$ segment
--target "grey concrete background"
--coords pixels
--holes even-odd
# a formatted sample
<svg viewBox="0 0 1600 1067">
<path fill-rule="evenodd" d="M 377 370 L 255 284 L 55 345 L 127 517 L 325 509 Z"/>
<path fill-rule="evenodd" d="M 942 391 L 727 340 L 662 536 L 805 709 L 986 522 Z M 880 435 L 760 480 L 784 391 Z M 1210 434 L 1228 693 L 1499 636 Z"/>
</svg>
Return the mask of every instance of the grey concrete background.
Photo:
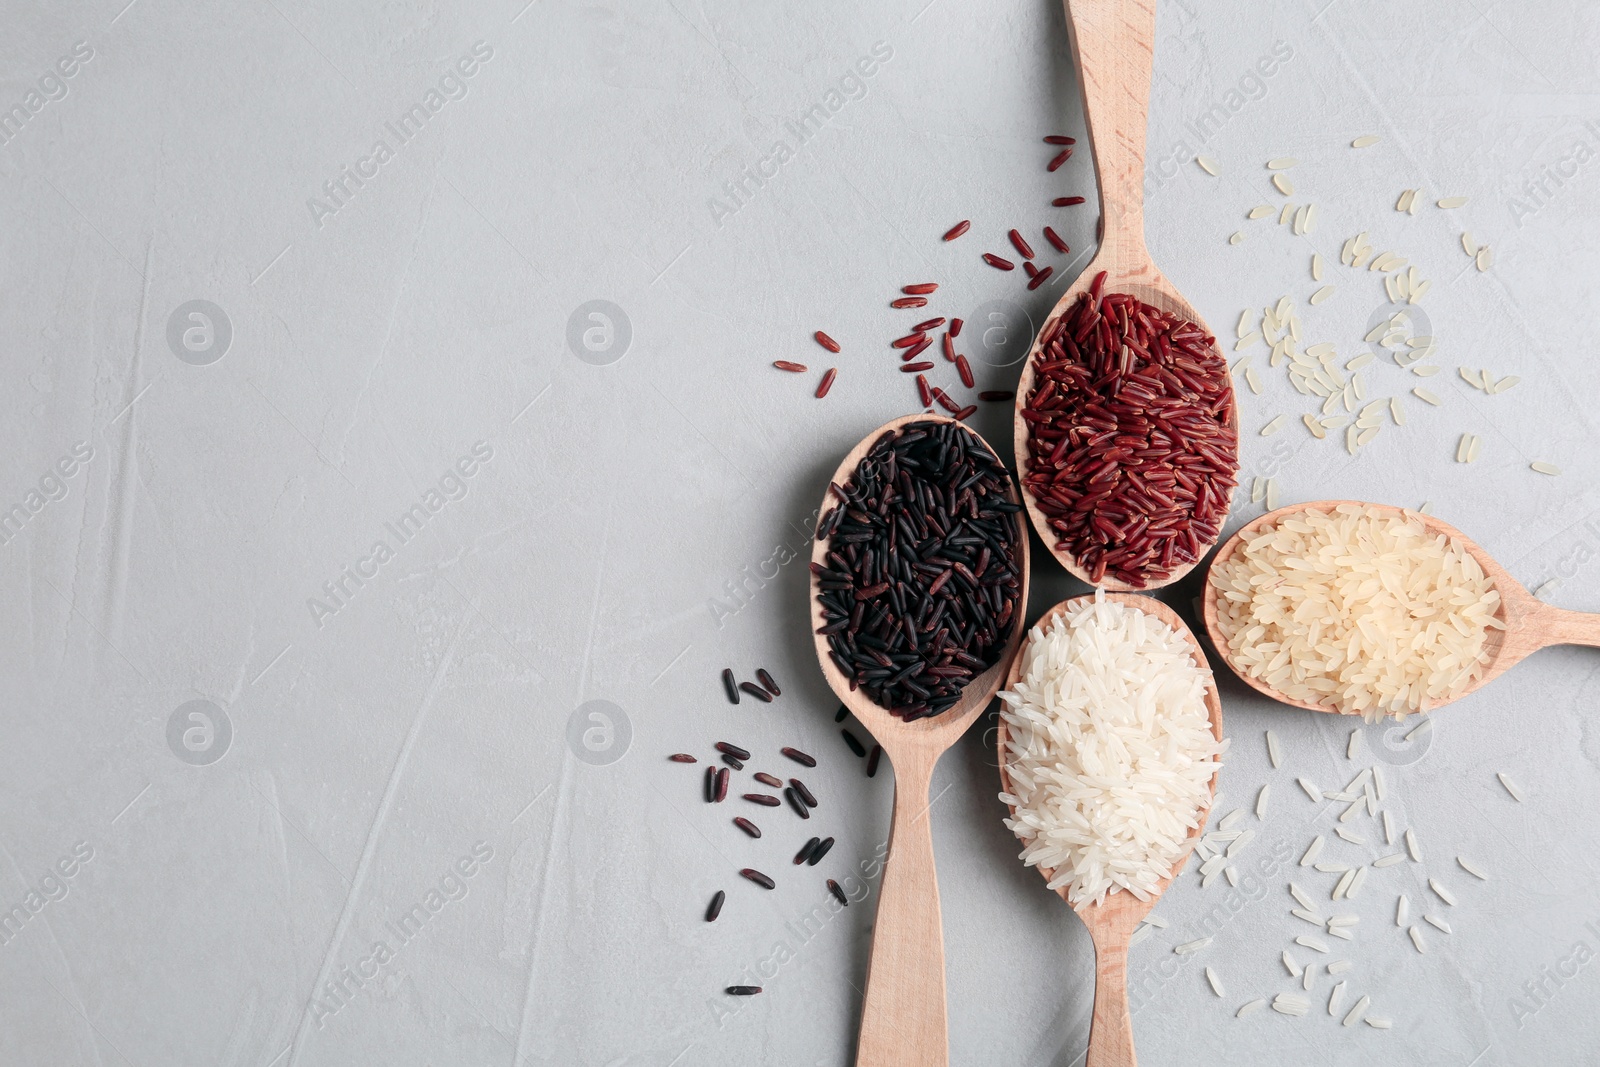
<svg viewBox="0 0 1600 1067">
<path fill-rule="evenodd" d="M 0 700 L 0 1062 L 7 1064 L 840 1064 L 850 1062 L 892 786 L 843 749 L 806 632 L 801 554 L 827 472 L 864 432 L 916 403 L 885 344 L 907 320 L 884 306 L 902 283 L 939 280 L 939 315 L 1010 300 L 1038 322 L 1092 246 L 1094 209 L 1050 210 L 1050 197 L 1094 188 L 1086 151 L 1050 176 L 1041 134 L 1082 132 L 1059 4 L 708 5 L 672 0 L 617 7 L 537 3 L 111 3 L 10 5 L 0 45 L 3 397 Z M 1592 291 L 1600 270 L 1590 204 L 1600 183 L 1596 9 L 1557 3 L 1161 2 L 1150 133 L 1149 239 L 1157 260 L 1226 341 L 1241 310 L 1292 295 L 1313 335 L 1352 355 L 1385 297 L 1376 276 L 1337 266 L 1339 244 L 1362 229 L 1420 266 L 1444 398 L 1352 457 L 1300 428 L 1253 436 L 1274 413 L 1313 410 L 1256 351 L 1266 392 L 1243 395 L 1246 476 L 1276 475 L 1286 501 L 1337 495 L 1434 506 L 1559 605 L 1600 610 Z M 1143 1063 L 1585 1063 L 1599 1038 L 1600 916 L 1592 814 L 1600 800 L 1600 661 L 1590 649 L 1543 652 L 1409 741 L 1372 728 L 1362 757 L 1345 759 L 1348 723 L 1273 707 L 1225 679 L 1229 758 L 1220 812 L 1274 795 L 1236 890 L 1185 874 L 1159 909 L 1172 925 L 1133 950 L 1137 1037 Z M 1014 858 L 983 728 L 945 757 L 934 788 L 955 1064 L 1079 1063 L 1091 1004 L 1092 954 L 1080 923 Z M 1388 770 L 1392 812 L 1420 835 L 1427 862 L 1375 871 L 1359 901 L 1351 984 L 1394 1029 L 1341 1028 L 1318 981 L 1309 1017 L 1232 1017 L 1244 1000 L 1292 989 L 1277 955 L 1301 929 L 1283 885 L 1312 834 L 1329 828 L 1292 776 L 1335 788 L 1376 759 Z M 818 753 L 819 817 L 804 828 L 775 813 L 753 843 L 697 799 L 698 771 L 663 759 L 722 739 L 748 746 L 773 771 L 784 743 Z M 1075 249 L 1035 294 L 976 257 L 1050 221 Z M 1446 879 L 1461 900 L 1420 956 L 1391 921 L 1397 891 L 1424 902 L 1426 874 Z M 1242 219 L 1255 203 L 1277 204 L 1263 161 L 1295 155 L 1296 200 L 1320 205 L 1314 234 Z M 785 692 L 771 707 L 724 702 L 717 672 L 771 668 Z M 846 345 L 832 396 L 814 401 L 821 327 Z M 786 859 L 811 828 L 839 837 L 828 864 L 796 873 Z M 1492 398 L 1454 377 L 1457 364 L 1523 378 Z M 1034 612 L 1081 587 L 1039 562 Z M 1463 227 L 1496 250 L 1491 270 L 1475 272 L 1457 243 Z M 973 423 L 1008 454 L 1006 406 L 987 405 Z M 1308 309 L 1313 250 L 1341 291 Z M 1379 362 L 1372 388 L 1399 395 L 1421 381 Z M 828 912 L 825 877 L 849 877 L 856 904 Z M 978 361 L 981 388 L 1010 388 L 1017 369 Z M 718 991 L 755 973 L 768 992 L 736 1003 Z M 1411 218 L 1392 210 L 1401 189 L 1422 188 L 1427 207 Z M 1461 432 L 1484 438 L 1476 464 L 1452 462 Z M 1289 757 L 1272 773 L 1260 738 L 1271 725 Z M 748 863 L 779 876 L 771 894 L 735 876 Z M 801 139 L 789 125 L 819 102 L 828 116 Z M 420 104 L 427 119 L 405 139 L 389 128 Z M 715 926 L 700 917 L 716 888 L 731 896 Z M 1194 957 L 1170 949 L 1206 931 L 1216 941 Z M 1482 884 L 1452 865 L 1458 853 L 1491 870 Z M 948 246 L 937 235 L 963 217 L 974 232 Z M 774 357 L 810 363 L 804 377 L 771 370 Z M 1200 975 L 1209 963 L 1228 987 L 1219 1001 Z M 1332 877 L 1291 875 L 1324 898 Z"/>
</svg>

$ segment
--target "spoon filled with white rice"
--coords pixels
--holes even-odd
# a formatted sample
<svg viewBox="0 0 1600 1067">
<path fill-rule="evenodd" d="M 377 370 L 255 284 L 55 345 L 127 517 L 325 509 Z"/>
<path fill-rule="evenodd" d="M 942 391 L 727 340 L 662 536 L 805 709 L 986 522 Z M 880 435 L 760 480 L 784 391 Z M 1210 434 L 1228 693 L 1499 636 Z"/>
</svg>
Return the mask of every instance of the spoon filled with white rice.
<svg viewBox="0 0 1600 1067">
<path fill-rule="evenodd" d="M 1003 800 L 1012 813 L 1006 824 L 1021 840 L 1023 863 L 1039 868 L 1049 886 L 1074 908 L 1089 929 L 1096 948 L 1096 986 L 1088 1063 L 1134 1062 L 1126 986 L 1127 951 L 1132 933 L 1179 871 L 1206 823 L 1223 751 L 1220 701 L 1203 653 L 1189 629 L 1171 609 L 1147 596 L 1097 592 L 1062 602 L 1043 617 L 1028 634 L 1002 692 L 998 744 Z"/>
</svg>

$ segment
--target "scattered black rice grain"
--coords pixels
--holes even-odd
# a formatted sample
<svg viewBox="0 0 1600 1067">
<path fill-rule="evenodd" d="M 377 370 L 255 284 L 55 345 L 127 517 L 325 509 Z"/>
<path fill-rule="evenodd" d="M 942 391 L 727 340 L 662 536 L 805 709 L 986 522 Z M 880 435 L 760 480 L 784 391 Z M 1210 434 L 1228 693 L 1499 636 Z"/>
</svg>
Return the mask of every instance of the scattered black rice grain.
<svg viewBox="0 0 1600 1067">
<path fill-rule="evenodd" d="M 789 784 L 808 808 L 815 808 L 819 806 L 816 798 L 800 779 L 790 777 Z"/>
<path fill-rule="evenodd" d="M 841 729 L 840 733 L 851 750 L 858 757 L 863 757 L 867 755 L 866 750 L 858 739 L 847 729 Z"/>
<path fill-rule="evenodd" d="M 697 758 L 691 754 L 683 753 L 676 753 L 669 757 L 670 761 L 681 763 L 694 763 L 698 762 Z"/>
<path fill-rule="evenodd" d="M 727 742 L 717 742 L 714 747 L 720 752 L 736 757 L 741 760 L 748 760 L 750 757 L 750 752 L 740 747 Z"/>
<path fill-rule="evenodd" d="M 708 803 L 716 802 L 717 798 L 716 794 L 717 788 L 718 769 L 712 766 L 706 767 L 705 790 L 705 798 Z"/>
<path fill-rule="evenodd" d="M 719 916 L 726 898 L 726 891 L 719 890 L 714 895 L 708 907 L 705 917 L 705 922 L 714 922 Z"/>
<path fill-rule="evenodd" d="M 868 777 L 874 777 L 877 772 L 883 751 L 881 745 L 874 745 L 869 756 L 866 771 Z"/>
<path fill-rule="evenodd" d="M 781 802 L 777 797 L 766 794 L 756 793 L 747 793 L 742 795 L 745 800 L 762 805 L 762 806 L 773 807 L 779 806 Z"/>
<path fill-rule="evenodd" d="M 827 853 L 833 846 L 835 838 L 829 837 L 824 839 L 812 850 L 810 855 L 807 860 L 808 865 L 815 866 Z"/>
<path fill-rule="evenodd" d="M 785 799 L 787 799 L 792 809 L 803 819 L 809 820 L 810 816 L 809 810 L 796 794 L 792 788 L 785 788 L 784 793 Z"/>
<path fill-rule="evenodd" d="M 774 788 L 778 788 L 782 786 L 782 781 L 775 776 L 764 772 L 755 772 L 754 777 L 757 781 Z"/>
<path fill-rule="evenodd" d="M 722 672 L 722 678 L 729 701 L 733 704 L 737 705 L 740 701 L 739 692 L 733 671 L 725 668 Z"/>
<path fill-rule="evenodd" d="M 811 837 L 796 855 L 793 861 L 794 865 L 799 865 L 803 863 L 808 859 L 812 852 L 820 844 L 820 838 L 816 837 Z"/>
<path fill-rule="evenodd" d="M 848 906 L 849 901 L 844 892 L 837 882 L 832 879 L 827 879 L 827 885 L 830 892 L 843 906 Z"/>
<path fill-rule="evenodd" d="M 757 870 L 749 868 L 746 868 L 739 871 L 742 876 L 766 889 L 770 890 L 775 888 L 775 884 L 774 880 L 765 874 Z"/>
<path fill-rule="evenodd" d="M 848 716 L 849 712 L 848 707 L 842 704 L 841 705 L 835 715 L 835 723 L 841 722 Z"/>
<path fill-rule="evenodd" d="M 815 758 L 800 750 L 790 747 L 785 747 L 781 749 L 781 753 L 787 757 L 807 767 L 815 767 L 817 764 Z"/>
<path fill-rule="evenodd" d="M 732 822 L 752 838 L 760 838 L 762 833 L 759 827 L 749 820 L 742 817 L 735 817 Z"/>
<path fill-rule="evenodd" d="M 714 794 L 714 801 L 719 803 L 724 801 L 727 795 L 730 779 L 730 771 L 726 768 L 717 769 Z"/>
<path fill-rule="evenodd" d="M 781 691 L 769 672 L 763 668 L 757 670 L 756 674 L 761 685 L 774 697 L 781 696 Z"/>
<path fill-rule="evenodd" d="M 742 770 L 744 767 L 744 762 L 730 754 L 723 754 L 722 759 L 728 766 L 735 770 Z"/>
<path fill-rule="evenodd" d="M 739 689 L 763 702 L 771 703 L 773 698 L 767 691 L 757 684 L 750 682 L 740 682 Z"/>
<path fill-rule="evenodd" d="M 731 995 L 740 996 L 750 996 L 759 994 L 763 991 L 763 987 L 739 985 L 726 987 L 726 992 Z"/>
<path fill-rule="evenodd" d="M 1015 559 L 1022 535 L 1014 479 L 981 439 L 966 428 L 946 422 L 915 421 L 883 434 L 873 443 L 845 485 L 831 488 L 838 500 L 825 523 L 831 527 L 823 560 L 811 564 L 826 635 L 835 667 L 881 707 L 909 721 L 943 713 L 958 702 L 964 687 L 995 664 L 1019 619 L 1020 568 Z M 962 420 L 976 409 L 954 405 L 942 390 L 934 389 L 935 399 Z M 846 730 L 845 741 L 860 758 L 867 750 Z"/>
</svg>

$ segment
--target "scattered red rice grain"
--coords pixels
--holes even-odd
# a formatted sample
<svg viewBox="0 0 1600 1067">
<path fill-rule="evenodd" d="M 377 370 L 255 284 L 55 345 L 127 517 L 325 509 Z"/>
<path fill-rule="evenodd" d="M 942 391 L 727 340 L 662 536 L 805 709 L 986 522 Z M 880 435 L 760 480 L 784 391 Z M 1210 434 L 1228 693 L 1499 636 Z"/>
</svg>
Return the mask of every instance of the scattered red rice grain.
<svg viewBox="0 0 1600 1067">
<path fill-rule="evenodd" d="M 915 331 L 911 333 L 895 340 L 891 344 L 891 348 L 901 349 L 910 347 L 925 339 L 925 333 L 921 331 Z"/>
<path fill-rule="evenodd" d="M 1014 264 L 1009 261 L 991 253 L 984 253 L 982 257 L 986 263 L 998 269 L 1005 271 L 1009 271 L 1015 269 Z"/>
<path fill-rule="evenodd" d="M 819 399 L 826 397 L 837 376 L 837 368 L 831 368 L 824 374 L 814 396 Z"/>
<path fill-rule="evenodd" d="M 919 373 L 916 380 L 920 400 L 924 407 L 932 405 L 932 393 L 928 382 L 924 374 Z"/>
<path fill-rule="evenodd" d="M 900 369 L 905 373 L 917 373 L 926 371 L 931 369 L 935 366 L 932 362 L 924 361 L 904 364 Z"/>
<path fill-rule="evenodd" d="M 943 240 L 947 242 L 955 239 L 965 234 L 970 228 L 970 220 L 964 220 L 951 227 L 943 236 Z"/>
<path fill-rule="evenodd" d="M 690 754 L 684 753 L 676 753 L 669 757 L 670 761 L 681 763 L 697 763 L 698 761 L 696 757 Z"/>
<path fill-rule="evenodd" d="M 735 817 L 733 820 L 734 824 L 752 838 L 759 839 L 762 835 L 761 829 L 749 820 L 742 817 Z"/>
<path fill-rule="evenodd" d="M 756 772 L 753 776 L 757 781 L 774 788 L 778 788 L 782 786 L 782 781 L 775 776 L 764 772 Z"/>
<path fill-rule="evenodd" d="M 926 298 L 922 297 L 902 297 L 891 302 L 891 307 L 897 309 L 919 308 L 925 306 L 928 302 Z"/>
<path fill-rule="evenodd" d="M 849 900 L 836 880 L 828 879 L 826 884 L 831 894 L 844 906 L 848 906 Z"/>
<path fill-rule="evenodd" d="M 742 876 L 766 889 L 770 890 L 775 888 L 774 880 L 760 871 L 746 867 L 739 872 Z M 730 991 L 735 988 L 750 988 L 759 991 L 759 987 L 730 987 Z"/>
<path fill-rule="evenodd" d="M 1034 253 L 1031 247 L 1025 240 L 1017 229 L 1013 228 L 1009 231 L 1008 236 L 1013 246 L 1026 261 L 1034 258 Z"/>
<path fill-rule="evenodd" d="M 726 898 L 726 892 L 719 889 L 713 897 L 708 907 L 705 917 L 705 922 L 714 922 L 719 916 Z"/>
<path fill-rule="evenodd" d="M 953 414 L 961 410 L 961 406 L 952 400 L 942 389 L 935 387 L 932 391 L 937 402 L 948 411 Z"/>
<path fill-rule="evenodd" d="M 1046 226 L 1043 231 L 1044 235 L 1051 245 L 1061 254 L 1067 254 L 1071 251 L 1069 247 L 1050 226 Z"/>
<path fill-rule="evenodd" d="M 942 336 L 942 346 L 945 359 L 949 362 L 954 362 L 956 357 L 953 340 L 952 339 L 953 335 L 949 330 Z"/>
<path fill-rule="evenodd" d="M 937 317 L 932 319 L 924 321 L 912 327 L 913 332 L 922 333 L 929 332 L 945 324 L 946 319 L 942 317 Z"/>
<path fill-rule="evenodd" d="M 964 421 L 978 410 L 977 405 L 970 405 L 955 413 L 954 418 L 958 421 Z"/>
<path fill-rule="evenodd" d="M 782 360 L 778 360 L 773 363 L 774 367 L 783 371 L 798 373 L 804 372 L 808 369 L 806 365 L 794 362 Z"/>
<path fill-rule="evenodd" d="M 959 337 L 964 321 L 962 318 L 953 318 L 950 324 L 949 335 L 953 338 Z"/>
<path fill-rule="evenodd" d="M 1023 265 L 1028 276 L 1031 279 L 1037 276 L 1039 270 L 1031 261 L 1025 261 Z"/>
<path fill-rule="evenodd" d="M 742 795 L 742 799 L 767 807 L 776 807 L 781 803 L 777 797 L 768 794 L 756 793 L 746 793 Z"/>
<path fill-rule="evenodd" d="M 840 345 L 826 333 L 819 330 L 814 335 L 815 340 L 824 348 L 829 351 L 835 353 L 839 353 L 841 349 Z"/>
<path fill-rule="evenodd" d="M 1053 273 L 1053 268 L 1048 266 L 1037 273 L 1029 283 L 1027 287 L 1030 291 L 1035 290 L 1045 283 Z"/>
<path fill-rule="evenodd" d="M 908 295 L 927 295 L 934 292 L 939 288 L 938 283 L 918 283 L 910 285 L 904 286 L 902 292 Z"/>
<path fill-rule="evenodd" d="M 1015 396 L 1014 391 L 984 391 L 979 394 L 979 399 L 983 401 L 997 402 L 1014 400 Z"/>
<path fill-rule="evenodd" d="M 964 355 L 958 355 L 956 362 L 957 371 L 965 387 L 970 389 L 975 387 L 975 380 L 969 363 Z"/>
<path fill-rule="evenodd" d="M 1051 160 L 1047 168 L 1048 172 L 1054 172 L 1070 158 L 1072 154 L 1072 148 L 1069 147 L 1064 149 Z"/>
<path fill-rule="evenodd" d="M 1106 276 L 1101 271 L 1086 294 L 1048 330 L 1034 359 L 1035 385 L 1020 413 L 1029 426 L 1024 482 L 1062 551 L 1069 552 L 1097 585 L 1109 574 L 1135 589 L 1165 579 L 1176 567 L 1197 561 L 1220 532 L 1237 475 L 1238 441 L 1230 423 L 1235 400 L 1227 368 L 1213 338 L 1198 326 L 1123 294 L 1100 295 Z"/>
<path fill-rule="evenodd" d="M 716 773 L 714 793 L 714 802 L 721 803 L 726 799 L 730 780 L 730 771 L 726 768 L 719 768 Z"/>
<path fill-rule="evenodd" d="M 734 770 L 742 770 L 744 767 L 744 762 L 735 756 L 724 754 L 722 757 L 723 762 Z"/>
<path fill-rule="evenodd" d="M 924 337 L 921 341 L 914 346 L 902 352 L 901 357 L 903 361 L 909 361 L 914 359 L 928 348 L 932 343 L 932 338 Z"/>
<path fill-rule="evenodd" d="M 1067 197 L 1062 197 L 1052 200 L 1052 206 L 1060 207 L 1081 205 L 1086 202 L 1086 198 L 1082 196 L 1069 196 Z"/>
<path fill-rule="evenodd" d="M 1061 135 L 1050 135 L 1043 138 L 1044 143 L 1055 145 L 1064 145 L 1069 146 L 1077 144 L 1075 139 L 1069 136 Z"/>
<path fill-rule="evenodd" d="M 785 747 L 780 749 L 781 754 L 809 768 L 813 768 L 817 766 L 817 762 L 815 758 L 804 752 L 795 748 L 789 747 Z"/>
</svg>

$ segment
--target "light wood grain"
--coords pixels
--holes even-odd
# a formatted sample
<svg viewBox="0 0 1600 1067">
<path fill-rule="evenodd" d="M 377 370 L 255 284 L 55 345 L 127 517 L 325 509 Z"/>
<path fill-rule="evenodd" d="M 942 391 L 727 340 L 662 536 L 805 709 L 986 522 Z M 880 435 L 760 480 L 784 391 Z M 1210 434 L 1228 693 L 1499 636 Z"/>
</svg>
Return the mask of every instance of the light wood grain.
<svg viewBox="0 0 1600 1067">
<path fill-rule="evenodd" d="M 1020 645 L 1029 586 L 1028 540 L 1019 513 L 1013 516 L 1015 557 L 1021 580 L 1011 634 L 994 666 L 968 683 L 956 705 L 937 715 L 907 723 L 876 704 L 841 673 L 829 655 L 828 637 L 814 632 L 825 625 L 816 574 L 811 575 L 809 597 L 814 642 L 821 670 L 833 691 L 880 744 L 894 769 L 894 810 L 875 920 L 856 1063 L 860 1067 L 939 1067 L 949 1062 L 942 924 L 932 842 L 929 791 L 933 770 L 940 756 L 963 735 L 994 698 Z M 939 415 L 913 415 L 894 420 L 868 434 L 842 461 L 831 480 L 845 486 L 866 453 L 883 435 L 912 423 L 948 423 L 956 421 Z M 812 562 L 823 564 L 832 538 L 814 541 Z M 1014 479 L 1008 477 L 1010 502 L 1019 503 Z M 829 494 L 824 497 L 822 514 L 839 502 Z M 957 425 L 982 443 L 982 438 L 963 424 Z"/>
<path fill-rule="evenodd" d="M 1108 273 L 1103 292 L 1125 292 L 1152 306 L 1191 322 L 1213 334 L 1200 315 L 1159 272 L 1146 250 L 1142 199 L 1148 99 L 1150 93 L 1154 31 L 1154 0 L 1064 0 L 1088 136 L 1097 171 L 1102 230 L 1099 251 L 1084 272 L 1064 292 L 1036 338 L 1015 391 L 1014 444 L 1019 474 L 1026 472 L 1028 427 L 1021 414 L 1034 387 L 1034 367 L 1045 337 L 1090 287 L 1098 272 Z M 1063 567 L 1086 583 L 1091 580 L 1071 552 L 1058 547 L 1059 539 L 1025 485 L 1022 490 L 1025 507 L 1040 537 Z M 1150 582 L 1144 589 L 1157 589 L 1176 582 L 1193 569 L 1215 541 L 1203 543 L 1195 561 L 1175 567 L 1165 579 Z M 1133 588 L 1108 575 L 1100 584 L 1110 591 L 1128 591 Z M 1237 398 L 1230 405 L 1228 422 L 1238 438 Z M 1220 531 L 1227 513 L 1217 520 Z"/>
<path fill-rule="evenodd" d="M 1500 618 L 1506 625 L 1505 630 L 1489 630 L 1485 647 L 1489 657 L 1475 683 L 1447 704 L 1481 688 L 1539 649 L 1562 643 L 1600 647 L 1600 615 L 1569 611 L 1546 604 L 1534 597 L 1480 546 L 1450 524 L 1431 516 L 1392 506 L 1340 500 L 1325 500 L 1283 507 L 1259 517 L 1236 532 L 1214 556 L 1202 596 L 1204 621 L 1209 636 L 1221 657 L 1246 684 L 1277 701 L 1309 710 L 1339 713 L 1337 708 L 1294 699 L 1253 677 L 1237 664 L 1234 650 L 1222 633 L 1218 619 L 1218 592 L 1210 577 L 1217 567 L 1231 558 L 1242 542 L 1290 516 L 1313 511 L 1326 514 L 1341 505 L 1352 504 L 1392 516 L 1413 518 L 1423 523 L 1430 532 L 1454 538 L 1473 556 L 1501 596 Z"/>
<path fill-rule="evenodd" d="M 1210 791 L 1185 842 L 1183 853 L 1149 900 L 1141 901 L 1126 891 L 1110 892 L 1101 903 L 1088 902 L 1075 909 L 1088 929 L 1096 950 L 1096 984 L 1086 1067 L 1137 1067 L 1127 993 L 1127 957 L 1131 935 L 1184 867 L 1196 841 L 1203 835 L 1215 793 L 1216 775 L 1210 781 Z M 1207 672 L 1205 701 L 1214 737 L 1223 739 L 1221 701 L 1201 647 L 1186 623 L 1170 608 L 1150 597 L 1131 594 L 1107 594 L 1106 599 L 1147 613 L 1166 623 L 1189 642 L 1195 664 Z M 1002 790 L 1014 796 L 1009 774 L 1008 731 L 1003 716 L 999 721 L 996 740 Z M 1043 615 L 1029 630 L 1049 625 L 1055 618 L 1092 599 L 1092 595 L 1065 600 Z M 1021 676 L 1026 657 L 1026 648 L 1014 658 L 1006 679 L 1006 689 L 1014 688 Z M 1053 869 L 1039 868 L 1047 882 L 1056 876 Z M 1055 890 L 1064 900 L 1068 900 L 1070 885 Z"/>
</svg>

